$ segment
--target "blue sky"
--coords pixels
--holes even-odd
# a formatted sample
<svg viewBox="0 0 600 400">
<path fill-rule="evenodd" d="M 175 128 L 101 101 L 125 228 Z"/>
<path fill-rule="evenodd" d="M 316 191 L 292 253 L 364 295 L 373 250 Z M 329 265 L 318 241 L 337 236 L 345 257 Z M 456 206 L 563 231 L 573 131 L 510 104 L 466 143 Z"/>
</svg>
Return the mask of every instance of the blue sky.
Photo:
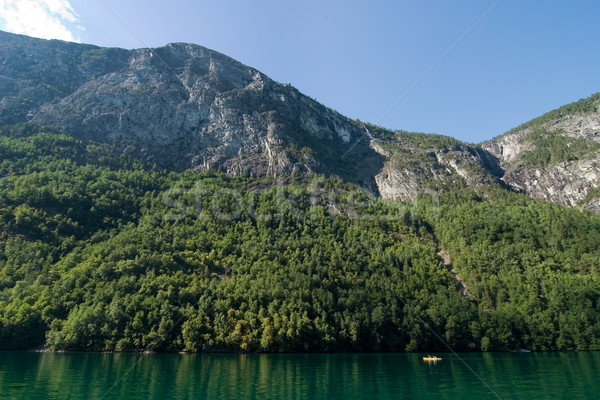
<svg viewBox="0 0 600 400">
<path fill-rule="evenodd" d="M 219 51 L 260 70 L 279 82 L 290 83 L 303 92 L 347 116 L 394 129 L 444 134 L 469 142 L 479 142 L 489 139 L 549 110 L 600 91 L 600 2 L 596 0 L 436 0 L 375 0 L 371 2 L 350 0 L 306 0 L 300 1 L 266 0 L 245 1 L 239 0 L 176 0 L 166 1 L 144 0 L 0 0 L 0 29 L 42 37 L 53 37 L 105 46 L 132 48 L 161 46 L 174 41 L 192 42 Z"/>
</svg>

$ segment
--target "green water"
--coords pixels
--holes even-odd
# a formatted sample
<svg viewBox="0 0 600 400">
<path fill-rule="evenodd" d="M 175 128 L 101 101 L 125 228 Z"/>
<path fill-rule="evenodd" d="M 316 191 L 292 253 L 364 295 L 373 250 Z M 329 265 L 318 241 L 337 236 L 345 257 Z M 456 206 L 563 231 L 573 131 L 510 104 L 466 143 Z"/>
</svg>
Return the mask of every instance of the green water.
<svg viewBox="0 0 600 400">
<path fill-rule="evenodd" d="M 220 354 L 198 355 L 158 354 L 105 354 L 0 352 L 0 399 L 7 399 L 278 399 L 426 399 L 430 398 L 453 399 L 589 399 L 600 397 L 600 353 L 543 353 L 460 354 L 461 359 L 445 353 L 443 361 L 431 366 L 423 362 L 419 354 L 288 354 L 246 355 Z"/>
</svg>

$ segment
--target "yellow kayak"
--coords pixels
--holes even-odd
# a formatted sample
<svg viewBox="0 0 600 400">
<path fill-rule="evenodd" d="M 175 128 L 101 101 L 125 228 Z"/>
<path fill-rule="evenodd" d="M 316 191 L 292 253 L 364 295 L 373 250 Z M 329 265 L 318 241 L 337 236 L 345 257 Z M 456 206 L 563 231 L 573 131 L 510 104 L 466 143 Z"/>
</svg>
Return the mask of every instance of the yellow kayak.
<svg viewBox="0 0 600 400">
<path fill-rule="evenodd" d="M 423 361 L 426 362 L 434 362 L 441 361 L 442 359 L 442 358 L 434 356 L 425 356 L 427 357 L 423 357 Z"/>
</svg>

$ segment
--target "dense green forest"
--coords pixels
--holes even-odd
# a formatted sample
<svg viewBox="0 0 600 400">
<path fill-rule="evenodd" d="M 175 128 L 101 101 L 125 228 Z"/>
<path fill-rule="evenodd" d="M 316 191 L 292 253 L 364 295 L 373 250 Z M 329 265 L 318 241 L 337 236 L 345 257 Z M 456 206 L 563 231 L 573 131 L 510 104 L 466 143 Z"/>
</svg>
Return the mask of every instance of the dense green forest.
<svg viewBox="0 0 600 400">
<path fill-rule="evenodd" d="M 540 201 L 493 187 L 481 193 L 458 188 L 406 204 L 375 198 L 338 179 L 320 176 L 259 179 L 208 172 L 169 172 L 117 154 L 108 146 L 85 143 L 55 130 L 23 125 L 3 128 L 0 134 L 0 349 L 24 349 L 44 347 L 56 350 L 132 351 L 428 351 L 452 349 L 456 351 L 600 349 L 600 218 L 593 214 Z"/>
</svg>

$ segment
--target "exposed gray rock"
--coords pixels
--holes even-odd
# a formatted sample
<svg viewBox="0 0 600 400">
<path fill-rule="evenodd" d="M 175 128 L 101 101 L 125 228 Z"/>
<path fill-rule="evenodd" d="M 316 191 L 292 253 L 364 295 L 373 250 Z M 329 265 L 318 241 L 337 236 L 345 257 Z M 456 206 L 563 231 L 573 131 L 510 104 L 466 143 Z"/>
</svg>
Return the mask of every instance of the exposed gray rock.
<svg viewBox="0 0 600 400">
<path fill-rule="evenodd" d="M 597 151 L 593 151 L 573 157 L 574 159 L 551 163 L 546 165 L 530 165 L 523 161 L 527 154 L 537 149 L 532 136 L 535 129 L 540 130 L 590 143 L 590 148 L 596 147 L 591 143 L 600 143 L 600 112 L 596 110 L 592 112 L 579 112 L 563 115 L 545 122 L 532 124 L 508 133 L 483 144 L 482 147 L 498 158 L 502 166 L 506 171 L 503 179 L 510 187 L 523 192 L 535 198 L 543 199 L 570 206 L 582 206 L 596 212 L 600 211 L 600 200 L 592 193 L 600 184 L 600 155 Z"/>
<path fill-rule="evenodd" d="M 523 162 L 524 157 L 537 149 L 531 139 L 533 124 L 478 146 L 466 144 L 443 136 L 394 132 L 353 121 L 307 97 L 289 85 L 274 82 L 263 74 L 224 55 L 197 45 L 177 43 L 154 49 L 125 50 L 30 38 L 0 31 L 0 124 L 29 122 L 57 127 L 79 138 L 112 144 L 124 153 L 142 157 L 170 169 L 218 170 L 233 174 L 272 176 L 319 173 L 336 175 L 382 197 L 411 201 L 421 194 L 455 187 L 485 188 L 491 185 L 504 185 L 536 197 L 572 206 L 581 205 L 599 211 L 600 200 L 591 195 L 598 186 L 600 160 L 597 154 L 540 166 L 530 166 Z M 544 121 L 542 128 L 579 140 L 600 143 L 600 113 L 562 113 L 559 118 Z"/>
<path fill-rule="evenodd" d="M 369 147 L 368 140 L 363 140 L 364 132 L 359 125 L 298 92 L 295 88 L 274 82 L 263 74 L 224 55 L 197 45 L 178 43 L 155 49 L 121 50 L 36 39 L 0 32 L 0 87 L 3 93 L 0 102 L 0 116 L 3 123 L 30 122 L 58 127 L 77 137 L 114 144 L 124 152 L 143 157 L 162 166 L 179 170 L 189 168 L 219 170 L 234 174 L 247 174 L 260 176 L 315 172 L 338 175 L 378 193 L 373 176 L 383 166 L 383 159 Z"/>
<path fill-rule="evenodd" d="M 507 184 L 536 198 L 543 199 L 570 206 L 578 206 L 585 199 L 590 189 L 597 187 L 600 180 L 600 159 L 565 162 L 558 163 L 538 168 L 524 168 L 512 170 L 504 179 Z"/>
<path fill-rule="evenodd" d="M 373 148 L 386 157 L 386 162 L 382 170 L 375 178 L 382 197 L 405 201 L 412 201 L 420 195 L 429 195 L 446 188 L 466 186 L 475 189 L 501 183 L 500 178 L 503 174 L 497 159 L 485 150 L 453 140 L 451 144 L 442 147 L 434 145 L 437 135 L 430 135 L 431 143 L 427 144 L 427 135 L 420 135 L 420 140 L 426 142 L 417 144 L 412 142 L 410 134 L 405 134 L 390 140 L 383 140 L 373 139 L 371 143 Z"/>
</svg>

